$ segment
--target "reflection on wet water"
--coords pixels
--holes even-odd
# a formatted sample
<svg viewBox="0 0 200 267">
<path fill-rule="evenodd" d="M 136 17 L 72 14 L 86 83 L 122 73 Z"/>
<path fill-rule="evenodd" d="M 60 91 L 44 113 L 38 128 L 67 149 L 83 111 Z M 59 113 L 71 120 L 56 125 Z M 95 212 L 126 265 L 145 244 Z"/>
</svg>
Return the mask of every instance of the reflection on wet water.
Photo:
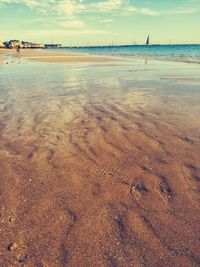
<svg viewBox="0 0 200 267">
<path fill-rule="evenodd" d="M 34 121 L 34 117 L 37 114 L 54 127 L 58 121 L 72 121 L 75 117 L 84 115 L 84 106 L 91 104 L 105 105 L 106 104 L 114 104 L 125 111 L 130 110 L 140 109 L 145 106 L 158 107 L 170 107 L 180 109 L 181 107 L 190 109 L 195 107 L 197 110 L 197 105 L 200 93 L 199 86 L 199 66 L 187 64 L 174 63 L 154 62 L 145 63 L 141 60 L 127 61 L 127 63 L 105 64 L 105 63 L 97 65 L 93 64 L 59 64 L 33 63 L 20 59 L 20 57 L 7 57 L 6 61 L 10 64 L 4 65 L 0 72 L 1 116 L 1 122 L 4 126 L 5 133 L 10 129 L 9 133 L 17 134 L 18 123 L 25 124 L 30 127 Z"/>
</svg>

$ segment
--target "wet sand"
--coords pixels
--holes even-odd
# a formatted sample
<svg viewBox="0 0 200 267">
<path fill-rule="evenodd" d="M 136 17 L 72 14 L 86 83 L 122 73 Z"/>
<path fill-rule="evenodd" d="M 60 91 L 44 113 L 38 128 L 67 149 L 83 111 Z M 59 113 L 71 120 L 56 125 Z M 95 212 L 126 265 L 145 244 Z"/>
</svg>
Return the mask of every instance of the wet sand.
<svg viewBox="0 0 200 267">
<path fill-rule="evenodd" d="M 112 66 L 107 63 L 52 64 L 24 61 L 18 58 L 12 59 L 0 72 L 0 201 L 1 205 L 0 218 L 1 241 L 0 246 L 0 266 L 71 266 L 132 266 L 136 267 L 173 266 L 199 266 L 200 262 L 199 248 L 200 216 L 199 200 L 200 184 L 200 131 L 199 119 L 200 111 L 199 102 L 200 96 L 198 79 L 191 80 L 194 75 L 198 76 L 198 66 L 170 63 L 159 63 L 151 62 L 147 65 L 142 61 L 127 62 L 127 67 L 118 63 Z M 186 73 L 189 80 L 177 79 Z M 176 80 L 171 74 L 176 73 Z"/>
<path fill-rule="evenodd" d="M 5 49 L 1 48 L 0 51 L 0 66 L 4 63 L 5 59 L 5 55 L 9 55 L 12 54 L 10 55 L 14 54 L 14 51 L 9 49 Z"/>
</svg>

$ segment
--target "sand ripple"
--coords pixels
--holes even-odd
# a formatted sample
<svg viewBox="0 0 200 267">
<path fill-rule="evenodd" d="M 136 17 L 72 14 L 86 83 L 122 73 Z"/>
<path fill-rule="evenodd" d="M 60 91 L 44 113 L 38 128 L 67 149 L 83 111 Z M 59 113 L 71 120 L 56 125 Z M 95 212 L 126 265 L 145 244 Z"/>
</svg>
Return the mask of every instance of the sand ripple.
<svg viewBox="0 0 200 267">
<path fill-rule="evenodd" d="M 0 218 L 1 227 L 0 266 L 145 266 L 198 266 L 200 262 L 199 251 L 200 211 L 199 207 L 200 177 L 200 143 L 199 128 L 190 118 L 189 112 L 187 118 L 183 116 L 184 111 L 179 108 L 175 109 L 160 97 L 152 96 L 140 91 L 129 90 L 126 94 L 118 90 L 108 94 L 91 91 L 77 94 L 45 90 L 38 87 L 28 90 L 21 88 L 21 94 L 5 92 L 0 103 L 0 200 L 1 205 Z M 194 118 L 196 113 L 192 113 Z"/>
</svg>

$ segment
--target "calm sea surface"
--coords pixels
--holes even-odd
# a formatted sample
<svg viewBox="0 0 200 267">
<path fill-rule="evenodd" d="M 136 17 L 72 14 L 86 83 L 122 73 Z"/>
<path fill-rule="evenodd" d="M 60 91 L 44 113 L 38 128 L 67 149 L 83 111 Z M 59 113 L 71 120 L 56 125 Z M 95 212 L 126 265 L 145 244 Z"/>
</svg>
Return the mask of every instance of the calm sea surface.
<svg viewBox="0 0 200 267">
<path fill-rule="evenodd" d="M 200 45 L 154 45 L 146 46 L 142 45 L 124 46 L 113 46 L 91 47 L 68 48 L 62 48 L 57 50 L 68 50 L 84 52 L 91 54 L 107 55 L 127 57 L 140 57 L 148 59 L 150 58 L 153 59 L 167 60 L 180 61 L 185 61 L 189 62 L 200 63 Z"/>
</svg>

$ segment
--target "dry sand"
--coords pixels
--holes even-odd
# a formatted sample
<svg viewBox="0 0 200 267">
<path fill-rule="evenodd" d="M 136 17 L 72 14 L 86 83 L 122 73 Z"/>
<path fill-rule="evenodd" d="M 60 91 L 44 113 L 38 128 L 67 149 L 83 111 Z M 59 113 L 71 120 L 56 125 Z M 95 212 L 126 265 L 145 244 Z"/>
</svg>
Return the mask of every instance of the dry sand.
<svg viewBox="0 0 200 267">
<path fill-rule="evenodd" d="M 95 56 L 82 54 L 78 53 L 66 52 L 56 52 L 45 50 L 30 50 L 26 49 L 28 50 L 21 50 L 20 55 L 33 61 L 40 62 L 47 62 L 51 63 L 62 62 L 101 62 L 113 61 L 113 59 L 106 57 Z"/>
<path fill-rule="evenodd" d="M 195 122 L 196 115 L 191 112 L 191 121 L 189 112 L 185 118 L 181 110 L 176 108 L 176 117 L 170 103 L 158 99 L 156 108 L 147 104 L 146 95 L 130 91 L 128 95 L 111 93 L 112 98 L 100 95 L 70 95 L 64 94 L 56 95 L 51 92 L 31 92 L 23 89 L 20 94 L 16 94 L 2 98 L 0 105 L 0 199 L 1 206 L 0 219 L 1 242 L 0 247 L 0 266 L 55 267 L 67 266 L 71 267 L 94 266 L 168 267 L 199 266 L 200 262 L 199 248 L 200 218 L 199 198 L 200 168 L 200 144 L 199 127 Z M 140 102 L 146 105 L 136 105 Z"/>
<path fill-rule="evenodd" d="M 1 47 L 0 52 L 0 56 L 2 56 L 6 54 L 12 54 L 16 53 L 16 51 L 12 49 L 2 49 Z"/>
<path fill-rule="evenodd" d="M 112 58 L 107 57 L 97 56 L 82 54 L 74 52 L 75 53 L 69 52 L 60 52 L 46 50 L 28 49 L 21 49 L 19 53 L 12 49 L 0 49 L 0 55 L 1 56 L 7 54 L 11 54 L 16 55 L 20 57 L 26 58 L 33 61 L 40 62 L 57 63 L 61 62 L 65 63 L 78 62 L 103 62 L 114 61 L 114 59 Z M 2 56 L 0 57 L 0 61 L 1 61 Z"/>
</svg>

